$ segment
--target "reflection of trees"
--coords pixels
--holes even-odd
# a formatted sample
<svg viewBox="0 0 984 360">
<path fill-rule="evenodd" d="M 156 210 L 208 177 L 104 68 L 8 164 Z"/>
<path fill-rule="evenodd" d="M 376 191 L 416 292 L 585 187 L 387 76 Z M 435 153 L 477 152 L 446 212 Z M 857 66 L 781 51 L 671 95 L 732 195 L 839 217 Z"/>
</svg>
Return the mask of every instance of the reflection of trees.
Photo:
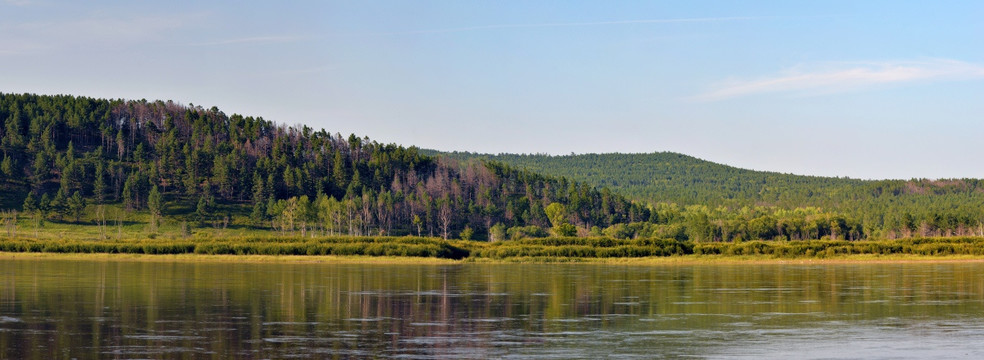
<svg viewBox="0 0 984 360">
<path fill-rule="evenodd" d="M 63 350 L 80 357 L 175 357 L 180 353 L 214 353 L 231 357 L 280 357 L 300 352 L 349 356 L 386 355 L 491 356 L 502 353 L 503 339 L 515 342 L 536 341 L 547 334 L 603 328 L 623 331 L 720 327 L 721 314 L 749 316 L 764 325 L 802 322 L 817 312 L 843 321 L 863 318 L 942 316 L 949 314 L 980 314 L 984 288 L 978 277 L 982 264 L 918 265 L 774 265 L 633 267 L 589 265 L 460 265 L 456 266 L 271 264 L 208 264 L 47 261 L 7 261 L 0 268 L 0 332 L 0 352 L 15 358 L 31 358 L 25 349 L 34 349 L 36 358 L 65 357 Z"/>
</svg>

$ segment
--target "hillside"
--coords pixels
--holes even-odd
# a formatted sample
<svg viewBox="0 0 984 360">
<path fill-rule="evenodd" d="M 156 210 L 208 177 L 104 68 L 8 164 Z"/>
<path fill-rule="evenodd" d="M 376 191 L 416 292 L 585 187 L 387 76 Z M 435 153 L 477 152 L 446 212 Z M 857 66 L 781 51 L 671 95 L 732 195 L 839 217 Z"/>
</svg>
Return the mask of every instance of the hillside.
<svg viewBox="0 0 984 360">
<path fill-rule="evenodd" d="M 494 155 L 459 152 L 443 153 L 425 149 L 424 154 L 445 156 L 456 160 L 479 159 L 493 160 L 554 176 L 561 176 L 614 190 L 633 199 L 655 203 L 662 202 L 685 205 L 702 204 L 712 206 L 724 205 L 735 206 L 757 205 L 796 206 L 828 206 L 842 199 L 837 195 L 852 191 L 869 183 L 861 180 L 797 175 L 748 170 L 727 166 L 672 152 L 661 152 L 646 154 L 592 154 L 559 156 L 514 154 L 502 154 Z"/>
<path fill-rule="evenodd" d="M 817 208 L 838 213 L 864 224 L 867 232 L 881 230 L 886 235 L 916 234 L 943 235 L 950 233 L 980 233 L 980 223 L 984 216 L 984 182 L 978 179 L 908 180 L 864 180 L 787 174 L 742 169 L 715 163 L 676 153 L 664 152 L 645 154 L 593 154 L 554 156 L 538 154 L 481 154 L 465 152 L 442 152 L 424 149 L 424 153 L 464 161 L 475 159 L 500 162 L 553 176 L 562 176 L 596 186 L 607 187 L 634 200 L 654 204 L 699 205 L 711 208 L 724 207 L 735 211 L 745 208 L 765 207 L 790 210 L 806 208 Z"/>
<path fill-rule="evenodd" d="M 621 197 L 561 178 L 548 177 L 498 164 L 477 164 L 466 166 L 420 154 L 416 148 L 373 142 L 367 137 L 333 135 L 325 130 L 286 126 L 256 117 L 225 114 L 222 110 L 162 101 L 107 100 L 62 95 L 0 94 L 0 127 L 2 158 L 0 162 L 0 207 L 20 211 L 47 221 L 83 223 L 82 219 L 105 224 L 101 205 L 115 205 L 129 212 L 149 214 L 151 224 L 163 218 L 205 225 L 218 221 L 288 233 L 426 235 L 447 237 L 504 238 L 506 233 L 539 235 L 552 226 L 564 233 L 576 232 L 570 221 L 586 229 L 630 221 L 644 210 Z"/>
</svg>

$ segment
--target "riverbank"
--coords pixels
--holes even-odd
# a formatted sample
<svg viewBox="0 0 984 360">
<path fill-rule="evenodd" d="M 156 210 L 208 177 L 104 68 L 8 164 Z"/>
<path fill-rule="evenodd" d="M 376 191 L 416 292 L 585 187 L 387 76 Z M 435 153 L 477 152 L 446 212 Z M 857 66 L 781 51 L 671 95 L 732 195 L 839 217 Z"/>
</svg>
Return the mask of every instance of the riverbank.
<svg viewBox="0 0 984 360">
<path fill-rule="evenodd" d="M 316 264 L 445 265 L 476 264 L 513 264 L 517 263 L 540 264 L 582 264 L 638 266 L 707 265 L 831 264 L 941 263 L 984 263 L 984 257 L 969 255 L 941 255 L 937 256 L 915 255 L 849 255 L 830 258 L 777 258 L 753 255 L 742 256 L 706 255 L 687 255 L 663 257 L 619 258 L 517 258 L 501 259 L 473 258 L 460 260 L 424 257 L 381 256 L 289 255 L 219 255 L 197 254 L 132 254 L 86 253 L 0 252 L 0 261 L 13 260 L 54 260 L 87 261 L 213 263 L 271 263 Z"/>
<path fill-rule="evenodd" d="M 462 261 L 449 259 L 420 257 L 380 256 L 369 256 L 353 255 L 349 256 L 317 255 L 310 256 L 304 255 L 224 255 L 192 254 L 128 254 L 96 253 L 46 253 L 0 252 L 0 261 L 9 260 L 69 260 L 139 262 L 196 262 L 219 263 L 263 263 L 334 264 L 381 264 L 446 265 L 463 263 Z"/>
<path fill-rule="evenodd" d="M 66 238 L 0 238 L 0 254 L 61 254 L 84 257 L 90 254 L 107 258 L 140 259 L 144 256 L 167 261 L 227 261 L 272 262 L 447 263 L 583 263 L 628 264 L 774 263 L 851 262 L 950 261 L 984 261 L 984 238 L 968 237 L 852 241 L 838 240 L 720 242 L 698 243 L 668 239 L 636 239 L 556 237 L 500 241 L 495 243 L 422 237 L 285 237 L 269 236 L 190 237 L 102 240 L 93 240 Z"/>
</svg>

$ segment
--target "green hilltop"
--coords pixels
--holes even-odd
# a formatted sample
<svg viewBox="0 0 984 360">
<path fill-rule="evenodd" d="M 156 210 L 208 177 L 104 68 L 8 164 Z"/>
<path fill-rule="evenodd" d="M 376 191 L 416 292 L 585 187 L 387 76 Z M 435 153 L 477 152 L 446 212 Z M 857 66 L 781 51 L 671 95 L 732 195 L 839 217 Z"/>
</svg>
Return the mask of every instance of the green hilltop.
<svg viewBox="0 0 984 360">
<path fill-rule="evenodd" d="M 673 152 L 660 152 L 644 154 L 630 154 L 614 153 L 552 156 L 540 154 L 502 154 L 494 155 L 463 152 L 440 152 L 424 149 L 425 154 L 444 156 L 458 160 L 477 159 L 493 160 L 554 176 L 560 176 L 602 187 L 607 187 L 633 199 L 655 203 L 662 202 L 690 205 L 699 204 L 717 206 L 773 205 L 790 207 L 801 206 L 829 206 L 843 199 L 838 195 L 850 192 L 871 182 L 854 179 L 795 175 L 742 169 L 720 164 Z"/>
<path fill-rule="evenodd" d="M 422 150 L 427 154 L 447 157 L 461 161 L 478 160 L 499 162 L 552 176 L 561 176 L 610 189 L 631 199 L 653 205 L 672 204 L 682 207 L 695 205 L 732 212 L 764 207 L 792 211 L 797 209 L 812 208 L 840 214 L 849 220 L 861 223 L 869 234 L 893 237 L 917 235 L 980 234 L 984 210 L 984 181 L 977 179 L 960 179 L 864 180 L 835 177 L 808 176 L 742 169 L 671 152 L 636 154 L 611 153 L 555 156 L 542 154 L 486 154 Z"/>
</svg>

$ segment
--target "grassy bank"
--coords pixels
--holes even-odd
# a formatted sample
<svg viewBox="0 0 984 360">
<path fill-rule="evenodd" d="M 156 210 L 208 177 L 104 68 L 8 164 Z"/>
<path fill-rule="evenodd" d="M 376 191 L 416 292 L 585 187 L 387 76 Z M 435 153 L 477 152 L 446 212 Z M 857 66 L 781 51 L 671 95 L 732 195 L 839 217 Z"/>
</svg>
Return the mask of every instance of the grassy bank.
<svg viewBox="0 0 984 360">
<path fill-rule="evenodd" d="M 402 264 L 425 265 L 445 265 L 460 264 L 461 260 L 434 258 L 391 256 L 335 256 L 331 255 L 311 256 L 248 255 L 208 255 L 191 253 L 187 254 L 160 255 L 140 254 L 94 253 L 22 253 L 0 252 L 0 261 L 9 260 L 50 260 L 95 261 L 150 262 L 192 262 L 215 263 L 269 263 L 328 264 L 380 264 L 395 265 Z"/>
<path fill-rule="evenodd" d="M 182 237 L 101 239 L 77 238 L 64 234 L 54 237 L 33 237 L 24 235 L 0 238 L 0 253 L 92 254 L 236 256 L 268 256 L 272 257 L 299 256 L 308 260 L 318 256 L 336 260 L 340 257 L 410 259 L 442 259 L 472 262 L 595 262 L 618 263 L 669 263 L 674 261 L 705 262 L 847 259 L 867 261 L 917 259 L 984 259 L 984 237 L 929 238 L 865 241 L 821 240 L 805 241 L 760 241 L 717 243 L 696 243 L 666 239 L 632 239 L 559 237 L 496 242 L 492 243 L 422 237 L 321 237 L 234 235 L 217 237 L 210 234 L 199 234 Z"/>
<path fill-rule="evenodd" d="M 584 264 L 607 265 L 646 266 L 722 265 L 815 264 L 866 264 L 889 263 L 971 263 L 984 262 L 984 257 L 965 255 L 938 255 L 934 256 L 914 255 L 846 255 L 828 258 L 778 258 L 762 256 L 689 255 L 662 257 L 618 258 L 566 258 L 520 257 L 506 259 L 468 258 L 459 260 L 436 258 L 391 256 L 366 256 L 362 255 L 340 256 L 327 255 L 319 256 L 235 255 L 178 254 L 168 255 L 101 253 L 24 253 L 0 252 L 0 261 L 32 261 L 36 260 L 81 261 L 160 262 L 203 263 L 258 263 L 281 264 L 369 264 L 392 265 L 445 265 L 468 264 Z"/>
<path fill-rule="evenodd" d="M 0 251 L 5 252 L 137 254 L 160 255 L 192 254 L 207 255 L 253 255 L 366 256 L 421 257 L 453 259 L 462 259 L 468 255 L 467 251 L 440 239 L 419 237 L 334 237 L 312 238 L 288 237 L 240 237 L 234 236 L 221 238 L 204 237 L 200 238 L 121 240 L 34 239 L 30 238 L 17 238 L 0 240 Z"/>
</svg>

